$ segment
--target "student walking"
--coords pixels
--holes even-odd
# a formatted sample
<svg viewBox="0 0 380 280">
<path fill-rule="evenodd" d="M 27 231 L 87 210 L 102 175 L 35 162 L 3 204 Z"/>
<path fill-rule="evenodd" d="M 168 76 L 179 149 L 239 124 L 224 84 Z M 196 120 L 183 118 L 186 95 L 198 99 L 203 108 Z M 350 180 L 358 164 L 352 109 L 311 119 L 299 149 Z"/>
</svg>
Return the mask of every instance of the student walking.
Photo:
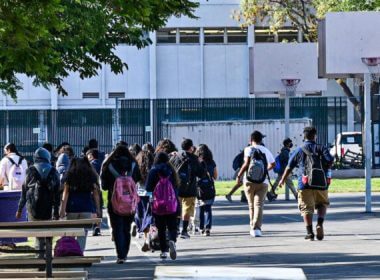
<svg viewBox="0 0 380 280">
<path fill-rule="evenodd" d="M 193 154 L 195 153 L 195 148 L 191 139 L 184 139 L 181 144 L 182 152 L 173 154 L 170 160 L 179 176 L 180 182 L 178 193 L 179 198 L 182 208 L 182 213 L 183 227 L 181 233 L 181 238 L 186 239 L 190 238 L 188 231 L 189 221 L 194 215 L 195 209 L 195 205 L 197 194 L 197 178 L 201 178 L 205 175 L 205 170 L 199 161 L 197 156 Z"/>
<path fill-rule="evenodd" d="M 98 184 L 98 177 L 87 158 L 73 158 L 70 163 L 70 167 L 66 174 L 64 181 L 64 188 L 62 198 L 62 203 L 60 211 L 60 217 L 68 220 L 85 219 L 91 218 L 95 208 L 98 218 L 100 214 L 99 189 Z M 88 230 L 85 228 L 85 236 L 76 237 L 82 251 L 82 253 L 85 249 L 86 241 Z"/>
<path fill-rule="evenodd" d="M 140 171 L 141 177 L 141 181 L 137 182 L 138 192 L 140 199 L 136 213 L 135 218 L 135 222 L 138 232 L 144 234 L 144 243 L 141 249 L 144 253 L 150 249 L 149 246 L 148 234 L 150 226 L 152 222 L 152 218 L 151 207 L 149 203 L 150 198 L 149 193 L 146 189 L 146 183 L 148 176 L 153 164 L 154 159 L 153 154 L 150 149 L 144 149 L 137 155 L 136 160 Z M 142 147 L 146 147 L 145 145 Z"/>
<path fill-rule="evenodd" d="M 59 194 L 60 182 L 58 173 L 56 170 L 51 164 L 50 152 L 43 148 L 38 148 L 34 154 L 34 164 L 26 170 L 26 178 L 24 183 L 22 186 L 22 192 L 18 207 L 16 214 L 16 219 L 21 218 L 23 207 L 27 206 L 28 221 L 51 220 L 53 216 L 57 221 L 59 218 L 60 192 Z M 35 245 L 36 250 L 45 250 L 45 238 L 36 238 Z M 44 257 L 44 253 L 39 253 L 40 258 Z"/>
<path fill-rule="evenodd" d="M 290 154 L 291 149 L 293 146 L 292 140 L 290 138 L 286 138 L 283 142 L 283 146 L 280 153 L 276 158 L 276 166 L 274 170 L 278 175 L 274 184 L 271 190 L 272 197 L 277 198 L 277 193 L 276 195 L 275 191 L 284 173 L 289 160 Z M 297 191 L 294 186 L 291 176 L 288 176 L 285 182 L 286 186 L 290 189 L 294 196 L 297 201 L 298 197 Z M 280 166 L 277 166 L 277 162 L 278 164 Z"/>
<path fill-rule="evenodd" d="M 0 163 L 0 186 L 2 186 L 3 190 L 21 190 L 26 176 L 26 171 L 28 167 L 25 159 L 17 150 L 16 146 L 12 143 L 9 143 L 4 146 L 4 156 Z"/>
<path fill-rule="evenodd" d="M 235 172 L 233 178 L 234 179 L 236 180 L 238 174 L 244 162 L 244 151 L 245 150 L 241 151 L 235 157 L 232 165 Z M 232 202 L 232 195 L 244 184 L 241 182 L 237 182 L 232 188 L 229 193 L 225 196 L 228 201 L 231 202 Z"/>
<path fill-rule="evenodd" d="M 132 178 L 134 182 L 140 181 L 141 177 L 139 169 L 135 160 L 129 151 L 127 145 L 118 145 L 110 155 L 106 159 L 103 164 L 101 174 L 101 185 L 102 189 L 108 191 L 108 212 L 110 219 L 112 230 L 112 235 L 116 246 L 117 258 L 117 264 L 122 264 L 126 261 L 130 246 L 131 236 L 131 224 L 134 219 L 135 212 L 131 211 L 130 214 L 123 215 L 119 214 L 117 210 L 119 205 L 114 205 L 112 198 L 113 194 L 116 193 L 114 186 L 117 180 L 125 175 Z M 130 188 L 136 187 L 128 180 L 128 184 Z M 135 189 L 136 194 L 137 196 L 137 190 Z M 134 195 L 131 192 L 130 195 Z"/>
<path fill-rule="evenodd" d="M 215 187 L 214 180 L 216 180 L 218 176 L 217 167 L 215 162 L 213 159 L 213 154 L 206 144 L 200 144 L 195 153 L 199 158 L 200 162 L 204 165 L 206 172 L 205 176 L 198 181 L 198 198 L 200 201 L 200 228 L 202 235 L 210 236 L 212 225 L 212 206 L 214 202 L 216 193 L 215 192 Z"/>
<path fill-rule="evenodd" d="M 265 136 L 259 131 L 254 131 L 251 135 L 251 146 L 244 149 L 244 163 L 238 174 L 236 183 L 239 183 L 243 179 L 245 193 L 248 201 L 250 217 L 250 235 L 253 237 L 262 237 L 262 224 L 264 203 L 268 188 L 269 181 L 268 178 L 268 171 L 272 169 L 275 165 L 275 161 L 271 152 L 265 147 L 261 145 L 262 140 Z"/>
<path fill-rule="evenodd" d="M 174 169 L 169 162 L 169 156 L 164 152 L 159 152 L 155 157 L 153 166 L 149 173 L 146 183 L 146 190 L 149 192 L 153 192 L 153 203 L 152 207 L 155 223 L 158 230 L 158 234 L 160 242 L 160 248 L 161 252 L 160 257 L 162 259 L 166 259 L 168 250 L 169 250 L 170 259 L 175 260 L 177 255 L 176 251 L 177 225 L 178 200 L 177 195 L 178 178 Z M 167 245 L 166 234 L 168 230 L 169 243 Z"/>
<path fill-rule="evenodd" d="M 328 193 L 328 189 L 331 179 L 330 169 L 334 159 L 327 148 L 321 145 L 316 143 L 317 135 L 317 130 L 313 127 L 306 127 L 303 132 L 305 141 L 303 146 L 298 148 L 291 157 L 279 184 L 281 188 L 284 184 L 294 168 L 299 166 L 298 186 L 298 205 L 306 227 L 307 233 L 304 239 L 313 241 L 315 236 L 313 230 L 313 215 L 316 208 L 318 217 L 316 228 L 316 236 L 318 240 L 323 240 L 324 236 L 324 230 L 323 225 L 329 203 Z"/>
</svg>

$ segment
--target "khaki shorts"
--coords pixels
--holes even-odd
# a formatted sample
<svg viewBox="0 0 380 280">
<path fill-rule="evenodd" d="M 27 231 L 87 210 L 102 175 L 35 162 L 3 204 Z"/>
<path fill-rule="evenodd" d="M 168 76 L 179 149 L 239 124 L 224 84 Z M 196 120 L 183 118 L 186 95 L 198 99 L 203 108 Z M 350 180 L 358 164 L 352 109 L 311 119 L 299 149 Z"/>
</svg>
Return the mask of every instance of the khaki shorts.
<svg viewBox="0 0 380 280">
<path fill-rule="evenodd" d="M 325 206 L 326 207 L 330 205 L 328 195 L 328 190 L 321 190 L 305 189 L 303 190 L 299 190 L 298 193 L 298 206 L 302 216 L 308 215 L 312 215 L 314 212 L 314 210 L 320 208 L 321 206 Z"/>
<path fill-rule="evenodd" d="M 179 197 L 182 207 L 182 218 L 185 216 L 194 217 L 195 205 L 196 198 L 194 197 Z"/>
</svg>

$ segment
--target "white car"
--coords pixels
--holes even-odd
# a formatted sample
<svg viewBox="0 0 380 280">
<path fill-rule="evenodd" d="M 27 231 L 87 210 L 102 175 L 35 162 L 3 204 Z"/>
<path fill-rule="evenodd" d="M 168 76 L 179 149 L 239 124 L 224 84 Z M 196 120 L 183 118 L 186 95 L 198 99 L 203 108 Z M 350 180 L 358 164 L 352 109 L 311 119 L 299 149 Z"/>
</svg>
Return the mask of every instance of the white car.
<svg viewBox="0 0 380 280">
<path fill-rule="evenodd" d="M 351 155 L 354 154 L 362 156 L 363 151 L 362 142 L 362 133 L 360 132 L 345 132 L 337 134 L 337 135 L 334 143 L 330 150 L 330 154 L 336 158 L 341 159 L 348 151 L 351 152 Z"/>
</svg>

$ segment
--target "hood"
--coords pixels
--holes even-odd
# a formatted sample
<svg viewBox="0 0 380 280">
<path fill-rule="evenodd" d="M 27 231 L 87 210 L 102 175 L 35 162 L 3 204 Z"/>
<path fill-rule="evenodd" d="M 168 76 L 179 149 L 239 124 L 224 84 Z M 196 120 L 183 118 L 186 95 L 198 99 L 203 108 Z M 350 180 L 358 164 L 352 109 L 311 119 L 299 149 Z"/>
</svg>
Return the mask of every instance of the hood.
<svg viewBox="0 0 380 280">
<path fill-rule="evenodd" d="M 160 175 L 165 176 L 163 177 L 167 177 L 171 175 L 172 174 L 172 170 L 168 164 L 166 163 L 163 163 L 155 165 L 155 168 L 159 174 Z"/>
<path fill-rule="evenodd" d="M 34 156 L 34 162 L 37 163 L 41 162 L 50 163 L 51 159 L 51 155 L 49 151 L 43 148 L 39 148 L 35 151 Z"/>
</svg>

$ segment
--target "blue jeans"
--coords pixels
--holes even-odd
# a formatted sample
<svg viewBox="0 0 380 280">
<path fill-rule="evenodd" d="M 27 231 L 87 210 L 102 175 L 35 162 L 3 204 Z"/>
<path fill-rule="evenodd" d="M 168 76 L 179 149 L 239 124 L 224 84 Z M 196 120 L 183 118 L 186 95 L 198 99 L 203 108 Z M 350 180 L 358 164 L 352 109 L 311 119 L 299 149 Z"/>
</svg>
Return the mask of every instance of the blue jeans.
<svg viewBox="0 0 380 280">
<path fill-rule="evenodd" d="M 134 218 L 134 215 L 128 216 L 120 216 L 116 214 L 109 207 L 108 211 L 110 219 L 112 229 L 112 233 L 116 248 L 117 258 L 121 259 L 125 259 L 127 257 L 130 247 L 131 235 L 130 230 L 131 232 L 131 224 Z"/>
<path fill-rule="evenodd" d="M 200 211 L 200 228 L 201 230 L 205 229 L 207 230 L 211 229 L 212 223 L 212 205 L 203 205 L 199 207 Z"/>
</svg>

